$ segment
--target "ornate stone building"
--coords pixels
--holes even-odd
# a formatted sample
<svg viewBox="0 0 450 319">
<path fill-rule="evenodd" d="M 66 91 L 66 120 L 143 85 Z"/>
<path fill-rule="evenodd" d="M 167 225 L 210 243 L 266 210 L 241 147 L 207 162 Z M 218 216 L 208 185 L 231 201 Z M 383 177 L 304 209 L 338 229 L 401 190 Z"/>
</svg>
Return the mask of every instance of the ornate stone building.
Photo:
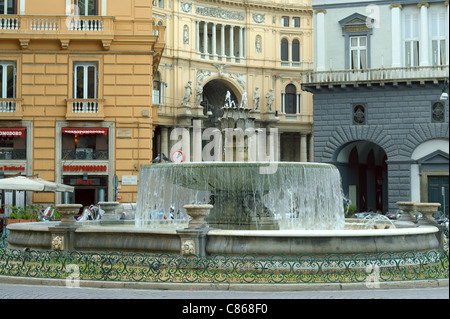
<svg viewBox="0 0 450 319">
<path fill-rule="evenodd" d="M 152 20 L 152 0 L 134 1 L 86 0 L 1 0 L 0 8 L 0 177 L 20 174 L 29 176 L 38 174 L 43 179 L 73 185 L 76 192 L 63 194 L 1 191 L 1 204 L 21 206 L 32 203 L 51 203 L 72 202 L 86 205 L 115 200 L 118 191 L 118 200 L 124 202 L 135 202 L 137 195 L 137 177 L 140 165 L 150 163 L 155 117 L 152 106 L 152 80 L 164 48 L 164 27 L 155 26 Z"/>
<path fill-rule="evenodd" d="M 301 90 L 301 74 L 313 66 L 313 31 L 312 8 L 309 0 L 299 1 L 276 0 L 263 2 L 255 0 L 246 1 L 238 0 L 217 1 L 207 0 L 153 0 L 153 19 L 157 25 L 166 26 L 166 47 L 153 83 L 153 103 L 158 109 L 158 126 L 155 130 L 153 156 L 163 153 L 170 157 L 172 147 L 177 141 L 170 138 L 173 128 L 181 126 L 192 130 L 194 120 L 200 120 L 202 128 L 211 127 L 219 128 L 227 95 L 231 104 L 244 106 L 250 110 L 248 114 L 256 128 L 278 128 L 276 152 L 281 161 L 312 161 L 312 95 Z M 194 148 L 192 138 L 183 145 L 183 152 L 189 156 L 185 160 L 196 161 L 201 160 L 200 148 Z"/>
</svg>

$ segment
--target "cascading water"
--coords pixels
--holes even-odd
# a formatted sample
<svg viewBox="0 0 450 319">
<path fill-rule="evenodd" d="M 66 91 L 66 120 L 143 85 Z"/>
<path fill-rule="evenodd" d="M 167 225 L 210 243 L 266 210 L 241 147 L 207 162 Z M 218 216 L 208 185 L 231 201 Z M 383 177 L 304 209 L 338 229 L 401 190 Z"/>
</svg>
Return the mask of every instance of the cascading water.
<svg viewBox="0 0 450 319">
<path fill-rule="evenodd" d="M 313 163 L 295 163 L 277 162 L 273 174 L 262 174 L 260 170 L 267 163 L 231 162 L 203 162 L 199 163 L 165 164 L 154 164 L 143 167 L 140 172 L 136 220 L 136 227 L 159 227 L 171 224 L 178 227 L 189 220 L 183 206 L 187 204 L 213 204 L 213 208 L 206 220 L 211 228 L 228 229 L 333 230 L 344 229 L 345 220 L 340 175 L 338 170 L 333 165 Z"/>
</svg>

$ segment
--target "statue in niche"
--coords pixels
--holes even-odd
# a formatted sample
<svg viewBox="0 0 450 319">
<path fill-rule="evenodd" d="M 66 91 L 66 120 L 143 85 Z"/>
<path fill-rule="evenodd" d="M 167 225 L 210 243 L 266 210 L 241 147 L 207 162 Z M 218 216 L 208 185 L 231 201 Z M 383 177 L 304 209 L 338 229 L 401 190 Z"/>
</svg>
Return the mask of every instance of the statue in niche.
<svg viewBox="0 0 450 319">
<path fill-rule="evenodd" d="M 266 104 L 267 110 L 268 112 L 272 112 L 272 109 L 273 103 L 275 99 L 272 87 L 266 95 Z"/>
<path fill-rule="evenodd" d="M 260 98 L 259 87 L 256 87 L 253 93 L 253 106 L 255 111 L 259 108 L 260 104 Z"/>
<path fill-rule="evenodd" d="M 192 81 L 190 80 L 186 83 L 185 88 L 185 93 L 183 98 L 181 102 L 181 105 L 184 106 L 188 106 L 188 101 L 189 103 L 192 93 Z"/>
<path fill-rule="evenodd" d="M 185 44 L 189 44 L 189 37 L 188 28 L 186 25 L 184 28 L 183 39 L 183 43 Z"/>
<path fill-rule="evenodd" d="M 203 97 L 203 88 L 202 86 L 198 84 L 196 87 L 196 96 L 195 107 L 200 107 Z"/>
<path fill-rule="evenodd" d="M 256 53 L 261 54 L 262 50 L 261 52 L 261 40 L 258 36 L 256 39 L 255 45 L 255 49 Z"/>
<path fill-rule="evenodd" d="M 243 95 L 241 102 L 240 107 L 241 108 L 247 109 L 248 107 L 248 101 L 247 92 L 244 92 Z"/>
</svg>

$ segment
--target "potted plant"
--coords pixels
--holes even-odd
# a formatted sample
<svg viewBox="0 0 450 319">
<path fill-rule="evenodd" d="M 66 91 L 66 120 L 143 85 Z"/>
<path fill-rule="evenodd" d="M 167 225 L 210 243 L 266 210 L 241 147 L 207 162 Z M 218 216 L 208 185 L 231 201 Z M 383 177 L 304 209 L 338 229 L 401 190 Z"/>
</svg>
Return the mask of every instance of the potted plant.
<svg viewBox="0 0 450 319">
<path fill-rule="evenodd" d="M 10 206 L 11 212 L 7 218 L 7 225 L 15 223 L 34 222 L 35 222 L 39 220 L 39 215 L 36 210 L 36 207 L 32 205 L 33 206 L 26 206 L 25 208 L 21 207 L 14 206 Z"/>
</svg>

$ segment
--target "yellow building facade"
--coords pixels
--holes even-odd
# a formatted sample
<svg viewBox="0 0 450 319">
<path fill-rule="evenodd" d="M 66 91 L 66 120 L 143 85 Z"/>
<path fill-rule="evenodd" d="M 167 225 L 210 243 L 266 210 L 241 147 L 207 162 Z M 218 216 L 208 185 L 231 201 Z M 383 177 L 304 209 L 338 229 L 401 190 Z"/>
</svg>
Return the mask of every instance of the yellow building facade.
<svg viewBox="0 0 450 319">
<path fill-rule="evenodd" d="M 28 176 L 35 175 L 47 180 L 56 181 L 75 186 L 75 193 L 31 193 L 2 191 L 2 204 L 17 205 L 35 203 L 76 203 L 88 205 L 103 201 L 117 200 L 123 202 L 136 202 L 139 167 L 151 161 L 157 108 L 153 106 L 152 89 L 153 76 L 158 67 L 164 48 L 165 26 L 154 26 L 151 0 L 112 1 L 108 0 L 62 0 L 58 1 L 10 0 L 0 0 L 0 175 L 5 176 L 19 174 Z"/>
<path fill-rule="evenodd" d="M 259 129 L 277 128 L 277 156 L 280 161 L 313 161 L 312 120 L 313 110 L 311 93 L 301 91 L 301 78 L 303 73 L 312 69 L 313 57 L 313 14 L 310 0 L 276 0 L 268 1 L 250 0 L 246 1 L 238 0 L 153 0 L 153 19 L 157 25 L 166 27 L 166 47 L 154 79 L 153 103 L 157 106 L 158 113 L 153 152 L 155 157 L 159 154 L 170 155 L 178 141 L 170 138 L 174 128 L 183 127 L 190 130 L 191 141 L 184 146 L 184 152 L 189 154 L 189 160 L 194 161 L 201 159 L 200 148 L 193 146 L 192 134 L 193 122 L 198 120 L 203 129 L 209 127 L 219 128 L 228 92 L 235 106 L 245 104 L 250 110 L 249 115 Z"/>
</svg>

